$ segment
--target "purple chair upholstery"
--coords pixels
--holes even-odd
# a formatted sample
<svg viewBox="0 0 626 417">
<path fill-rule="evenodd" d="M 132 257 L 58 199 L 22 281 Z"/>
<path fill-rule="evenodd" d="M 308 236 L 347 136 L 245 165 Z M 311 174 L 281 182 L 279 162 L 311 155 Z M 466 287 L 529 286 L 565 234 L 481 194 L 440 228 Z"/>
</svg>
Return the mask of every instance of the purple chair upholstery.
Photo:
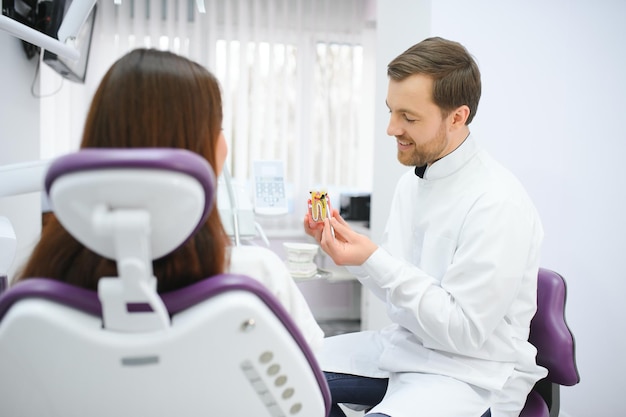
<svg viewBox="0 0 626 417">
<path fill-rule="evenodd" d="M 560 405 L 559 399 L 560 386 L 571 386 L 577 384 L 580 380 L 576 364 L 574 338 L 565 320 L 566 282 L 560 274 L 548 269 L 540 268 L 538 274 L 537 303 L 537 311 L 531 323 L 529 341 L 537 348 L 537 363 L 548 370 L 548 375 L 537 383 L 529 395 L 520 417 L 558 417 Z M 483 417 L 491 416 L 488 411 Z"/>
<path fill-rule="evenodd" d="M 560 274 L 548 269 L 540 268 L 538 273 L 537 312 L 531 323 L 529 340 L 537 349 L 537 363 L 548 370 L 548 375 L 535 386 L 520 417 L 555 417 L 559 415 L 560 401 L 560 386 L 572 386 L 580 382 L 580 378 L 576 363 L 574 338 L 565 320 L 566 284 L 564 279 Z M 540 396 L 546 407 L 536 405 Z"/>
</svg>

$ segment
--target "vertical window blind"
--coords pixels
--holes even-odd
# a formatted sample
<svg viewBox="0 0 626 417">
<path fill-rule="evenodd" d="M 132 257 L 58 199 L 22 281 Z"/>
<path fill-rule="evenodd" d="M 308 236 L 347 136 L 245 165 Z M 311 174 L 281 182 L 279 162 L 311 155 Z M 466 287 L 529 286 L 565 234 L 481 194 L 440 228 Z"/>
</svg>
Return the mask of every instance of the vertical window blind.
<svg viewBox="0 0 626 417">
<path fill-rule="evenodd" d="M 84 119 L 92 96 L 101 78 L 113 62 L 131 49 L 145 47 L 169 50 L 197 61 L 215 74 L 221 84 L 224 106 L 223 129 L 229 145 L 228 165 L 233 178 L 243 181 L 251 177 L 252 161 L 256 159 L 279 159 L 285 162 L 287 182 L 296 206 L 304 206 L 302 202 L 311 187 L 339 187 L 343 189 L 366 191 L 371 188 L 371 172 L 374 129 L 372 116 L 374 93 L 374 41 L 373 0 L 205 0 L 206 13 L 199 13 L 194 0 L 122 0 L 120 5 L 111 0 L 99 0 L 87 78 L 83 86 L 65 81 L 44 65 L 40 75 L 42 147 L 42 158 L 49 158 L 76 149 L 80 141 Z"/>
</svg>

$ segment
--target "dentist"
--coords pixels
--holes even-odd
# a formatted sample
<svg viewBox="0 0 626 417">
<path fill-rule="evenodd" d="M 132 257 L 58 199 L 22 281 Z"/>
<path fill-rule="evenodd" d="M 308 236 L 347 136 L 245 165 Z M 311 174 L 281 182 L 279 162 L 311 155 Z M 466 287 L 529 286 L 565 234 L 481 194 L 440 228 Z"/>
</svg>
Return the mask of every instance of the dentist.
<svg viewBox="0 0 626 417">
<path fill-rule="evenodd" d="M 319 242 L 324 251 L 339 265 L 346 265 L 359 281 L 386 304 L 392 324 L 378 331 L 364 331 L 327 338 L 319 361 L 326 372 L 334 404 L 330 417 L 345 416 L 337 404 L 362 405 L 361 409 L 369 409 L 368 416 L 415 417 L 480 417 L 490 409 L 492 417 L 518 417 L 533 384 L 547 373 L 536 364 L 536 350 L 528 341 L 530 322 L 536 310 L 537 275 L 543 230 L 537 212 L 520 182 L 483 150 L 468 128 L 476 113 L 481 93 L 481 78 L 477 63 L 461 44 L 441 38 L 429 38 L 413 46 L 393 60 L 388 66 L 389 83 L 386 101 L 390 114 L 387 133 L 396 138 L 398 162 L 411 168 L 397 183 L 382 243 L 378 245 L 365 236 L 355 233 L 336 211 L 322 223 L 315 223 L 308 214 L 304 220 L 305 231 Z"/>
</svg>

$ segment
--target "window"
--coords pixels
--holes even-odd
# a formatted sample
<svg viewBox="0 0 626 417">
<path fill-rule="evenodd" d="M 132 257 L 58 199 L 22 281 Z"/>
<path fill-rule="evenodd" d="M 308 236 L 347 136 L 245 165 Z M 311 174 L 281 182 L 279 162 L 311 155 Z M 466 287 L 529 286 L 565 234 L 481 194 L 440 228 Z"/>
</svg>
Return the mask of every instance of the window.
<svg viewBox="0 0 626 417">
<path fill-rule="evenodd" d="M 170 50 L 189 57 L 204 65 L 216 75 L 222 87 L 224 106 L 224 130 L 230 149 L 227 163 L 234 178 L 241 181 L 249 178 L 253 159 L 280 159 L 285 162 L 287 180 L 291 184 L 296 207 L 303 206 L 310 187 L 338 187 L 362 190 L 370 190 L 373 141 L 373 117 L 368 117 L 369 107 L 373 107 L 374 87 L 367 79 L 374 73 L 371 27 L 366 15 L 372 0 L 205 0 L 207 14 L 198 14 L 194 0 L 128 0 L 117 6 L 111 0 L 100 3 L 92 48 L 93 53 L 85 86 L 69 84 L 42 106 L 42 139 L 47 142 L 52 130 L 58 132 L 53 146 L 42 146 L 48 157 L 75 149 L 78 145 L 88 103 L 103 74 L 118 57 L 136 47 L 153 47 Z M 45 122 L 51 112 L 64 112 L 64 107 L 82 110 L 73 112 L 74 129 L 51 129 Z M 58 81 L 42 73 L 42 88 Z"/>
<path fill-rule="evenodd" d="M 225 87 L 223 92 L 226 110 L 225 133 L 231 143 L 230 152 L 232 170 L 234 177 L 247 178 L 250 174 L 251 161 L 255 159 L 280 159 L 286 161 L 287 178 L 302 178 L 302 183 L 339 184 L 350 187 L 367 187 L 359 180 L 367 176 L 358 174 L 359 169 L 343 169 L 349 166 L 367 169 L 371 164 L 371 160 L 360 158 L 354 162 L 344 160 L 350 155 L 358 155 L 359 148 L 365 152 L 371 148 L 371 142 L 359 141 L 361 126 L 359 116 L 362 88 L 363 46 L 357 45 L 318 43 L 310 50 L 310 59 L 303 59 L 295 45 L 248 42 L 243 51 L 240 42 L 219 40 L 216 46 L 216 75 Z M 298 72 L 304 73 L 300 82 Z M 312 68 L 303 68 L 312 64 Z"/>
</svg>

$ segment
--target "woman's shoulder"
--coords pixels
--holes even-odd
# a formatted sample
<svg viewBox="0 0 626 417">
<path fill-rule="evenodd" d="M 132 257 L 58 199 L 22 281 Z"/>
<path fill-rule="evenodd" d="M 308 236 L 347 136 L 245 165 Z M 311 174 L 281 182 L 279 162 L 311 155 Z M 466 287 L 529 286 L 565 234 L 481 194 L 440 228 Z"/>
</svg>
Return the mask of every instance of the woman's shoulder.
<svg viewBox="0 0 626 417">
<path fill-rule="evenodd" d="M 248 274 L 255 277 L 264 276 L 273 273 L 279 273 L 282 269 L 286 270 L 286 266 L 281 258 L 274 252 L 268 248 L 259 246 L 238 246 L 231 248 L 230 255 L 230 263 L 229 272 L 234 273 Z"/>
<path fill-rule="evenodd" d="M 231 260 L 236 259 L 249 260 L 263 262 L 282 262 L 279 256 L 274 252 L 268 248 L 260 246 L 251 246 L 233 246 L 231 249 Z"/>
</svg>

